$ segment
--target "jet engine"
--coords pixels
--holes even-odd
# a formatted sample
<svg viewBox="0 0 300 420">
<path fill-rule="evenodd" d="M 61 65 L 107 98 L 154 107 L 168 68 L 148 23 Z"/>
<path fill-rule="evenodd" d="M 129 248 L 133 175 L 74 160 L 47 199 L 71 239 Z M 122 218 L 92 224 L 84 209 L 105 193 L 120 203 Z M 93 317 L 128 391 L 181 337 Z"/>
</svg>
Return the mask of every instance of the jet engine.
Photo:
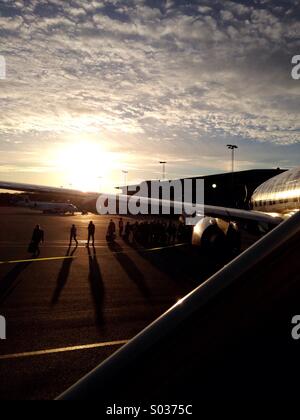
<svg viewBox="0 0 300 420">
<path fill-rule="evenodd" d="M 237 224 L 233 222 L 228 222 L 218 218 L 206 217 L 200 220 L 194 228 L 193 233 L 192 244 L 195 246 L 200 247 L 206 250 L 221 251 L 226 251 L 239 253 L 241 248 L 241 238 L 239 229 Z"/>
</svg>

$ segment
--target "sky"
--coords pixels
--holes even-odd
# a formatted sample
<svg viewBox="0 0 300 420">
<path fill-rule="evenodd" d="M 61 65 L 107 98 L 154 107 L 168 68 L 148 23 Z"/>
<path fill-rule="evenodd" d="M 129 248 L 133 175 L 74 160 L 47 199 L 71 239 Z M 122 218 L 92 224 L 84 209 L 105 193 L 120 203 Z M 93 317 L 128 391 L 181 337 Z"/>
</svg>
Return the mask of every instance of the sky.
<svg viewBox="0 0 300 420">
<path fill-rule="evenodd" d="M 91 0 L 1 0 L 0 5 L 0 55 L 6 59 L 6 80 L 0 80 L 0 180 L 80 188 L 86 190 L 109 189 L 124 182 L 124 170 L 129 172 L 128 181 L 133 183 L 162 176 L 160 160 L 167 160 L 167 173 L 169 178 L 227 172 L 230 168 L 230 154 L 225 145 L 233 143 L 237 145 L 236 168 L 242 170 L 261 168 L 291 168 L 300 165 L 300 124 L 299 120 L 300 82 L 291 79 L 292 57 L 300 53 L 300 0 L 275 1 L 173 0 Z"/>
</svg>

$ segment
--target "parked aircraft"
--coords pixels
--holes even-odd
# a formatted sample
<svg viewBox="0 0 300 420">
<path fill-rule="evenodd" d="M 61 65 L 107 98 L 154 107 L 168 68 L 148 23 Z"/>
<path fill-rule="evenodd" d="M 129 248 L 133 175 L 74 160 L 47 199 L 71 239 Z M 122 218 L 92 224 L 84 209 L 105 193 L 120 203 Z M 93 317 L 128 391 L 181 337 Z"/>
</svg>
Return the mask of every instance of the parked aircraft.
<svg viewBox="0 0 300 420">
<path fill-rule="evenodd" d="M 24 200 L 17 202 L 17 205 L 22 207 L 26 207 L 31 209 L 43 212 L 45 214 L 73 214 L 78 211 L 77 207 L 74 205 L 70 203 L 46 202 L 35 201 L 31 201 L 27 196 Z"/>
</svg>

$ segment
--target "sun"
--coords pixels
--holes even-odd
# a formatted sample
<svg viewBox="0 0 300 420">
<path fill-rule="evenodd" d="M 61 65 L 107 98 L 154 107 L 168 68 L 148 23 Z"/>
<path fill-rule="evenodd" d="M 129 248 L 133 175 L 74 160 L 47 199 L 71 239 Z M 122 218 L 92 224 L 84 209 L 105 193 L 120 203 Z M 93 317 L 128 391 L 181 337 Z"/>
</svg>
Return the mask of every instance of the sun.
<svg viewBox="0 0 300 420">
<path fill-rule="evenodd" d="M 71 143 L 64 146 L 56 153 L 56 165 L 58 170 L 63 173 L 65 181 L 67 179 L 68 186 L 85 192 L 98 191 L 101 189 L 101 185 L 107 185 L 114 169 L 116 165 L 116 160 L 114 154 L 108 151 L 99 143 L 88 141 L 81 141 L 73 144 Z"/>
</svg>

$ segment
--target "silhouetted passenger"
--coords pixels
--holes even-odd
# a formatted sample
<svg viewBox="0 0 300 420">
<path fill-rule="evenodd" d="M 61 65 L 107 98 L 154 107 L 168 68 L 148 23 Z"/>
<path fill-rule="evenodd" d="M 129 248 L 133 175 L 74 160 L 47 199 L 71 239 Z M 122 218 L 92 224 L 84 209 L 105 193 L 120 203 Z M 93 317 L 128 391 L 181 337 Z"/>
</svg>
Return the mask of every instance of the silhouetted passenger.
<svg viewBox="0 0 300 420">
<path fill-rule="evenodd" d="M 73 239 L 75 241 L 76 245 L 77 246 L 78 246 L 77 233 L 77 229 L 75 225 L 73 224 L 70 231 L 70 248 L 72 244 Z"/>
<path fill-rule="evenodd" d="M 37 257 L 38 256 L 40 255 L 40 247 L 39 249 L 40 244 L 44 242 L 44 232 L 39 225 L 37 225 L 34 230 L 33 233 L 30 245 L 29 244 L 28 252 L 32 254 Z"/>
<path fill-rule="evenodd" d="M 160 245 L 165 245 L 167 242 L 167 224 L 163 222 L 161 225 L 160 232 Z"/>
<path fill-rule="evenodd" d="M 155 223 L 153 222 L 151 222 L 149 226 L 149 244 L 151 247 L 154 243 L 154 241 L 155 237 L 154 239 Z"/>
<path fill-rule="evenodd" d="M 130 222 L 127 222 L 127 223 L 125 227 L 125 232 L 124 239 L 125 241 L 129 241 L 131 231 L 131 227 Z"/>
<path fill-rule="evenodd" d="M 124 229 L 124 223 L 122 217 L 119 221 L 119 236 L 122 237 L 123 237 Z"/>
<path fill-rule="evenodd" d="M 150 240 L 150 226 L 148 222 L 147 221 L 143 224 L 142 241 L 143 245 L 147 247 L 149 246 Z"/>
<path fill-rule="evenodd" d="M 168 227 L 167 234 L 168 232 L 168 243 L 173 244 L 176 242 L 177 230 L 176 225 L 173 223 L 171 221 Z"/>
<path fill-rule="evenodd" d="M 110 241 L 114 241 L 116 232 L 116 226 L 113 220 L 111 220 L 108 227 L 107 235 L 107 239 Z"/>
<path fill-rule="evenodd" d="M 88 227 L 88 239 L 87 246 L 89 246 L 91 240 L 92 240 L 92 244 L 94 247 L 95 243 L 95 234 L 96 228 L 93 222 L 91 221 Z"/>
<path fill-rule="evenodd" d="M 133 243 L 136 244 L 139 242 L 139 224 L 137 221 L 133 226 L 132 230 L 133 234 Z"/>
<path fill-rule="evenodd" d="M 184 242 L 185 231 L 185 227 L 183 223 L 180 223 L 178 228 L 178 232 L 177 233 L 178 239 L 180 242 Z"/>
</svg>

